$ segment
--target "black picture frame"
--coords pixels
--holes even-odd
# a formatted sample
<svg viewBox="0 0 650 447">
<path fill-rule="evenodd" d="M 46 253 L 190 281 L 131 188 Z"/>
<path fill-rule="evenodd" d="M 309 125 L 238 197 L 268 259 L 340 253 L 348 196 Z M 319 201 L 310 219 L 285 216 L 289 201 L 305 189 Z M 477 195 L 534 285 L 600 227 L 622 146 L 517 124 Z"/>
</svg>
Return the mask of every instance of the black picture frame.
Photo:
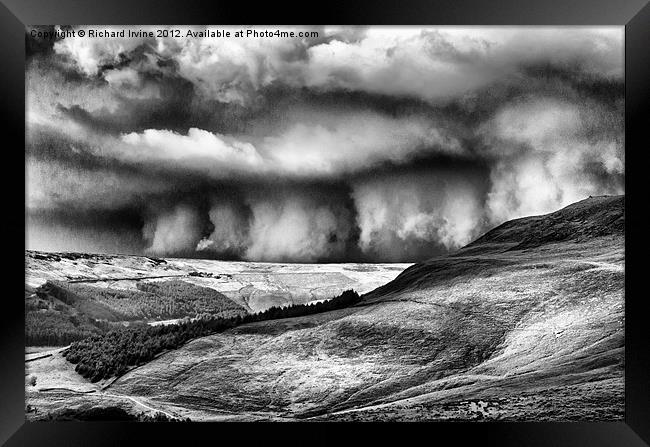
<svg viewBox="0 0 650 447">
<path fill-rule="evenodd" d="M 283 5 L 273 2 L 255 5 L 248 2 L 185 0 L 89 0 L 3 0 L 0 6 L 2 117 L 5 141 L 3 234 L 6 239 L 5 285 L 10 285 L 3 298 L 3 322 L 0 326 L 0 441 L 10 445 L 86 445 L 177 444 L 191 442 L 203 435 L 209 443 L 269 441 L 336 442 L 347 438 L 347 428 L 386 441 L 415 442 L 415 435 L 431 442 L 453 439 L 453 445 L 477 445 L 638 446 L 650 444 L 650 352 L 645 322 L 643 283 L 644 255 L 643 213 L 645 189 L 642 157 L 646 149 L 650 83 L 650 6 L 646 0 L 516 0 L 492 1 L 448 0 L 332 1 L 325 3 L 306 2 L 298 5 Z M 353 424 L 218 424 L 79 422 L 26 423 L 24 413 L 24 309 L 20 299 L 22 283 L 20 259 L 24 259 L 24 192 L 19 186 L 24 179 L 18 147 L 24 146 L 25 126 L 24 75 L 25 25 L 45 24 L 244 24 L 493 25 L 625 25 L 626 147 L 626 285 L 625 422 L 537 423 L 470 423 L 386 424 L 369 423 Z"/>
</svg>

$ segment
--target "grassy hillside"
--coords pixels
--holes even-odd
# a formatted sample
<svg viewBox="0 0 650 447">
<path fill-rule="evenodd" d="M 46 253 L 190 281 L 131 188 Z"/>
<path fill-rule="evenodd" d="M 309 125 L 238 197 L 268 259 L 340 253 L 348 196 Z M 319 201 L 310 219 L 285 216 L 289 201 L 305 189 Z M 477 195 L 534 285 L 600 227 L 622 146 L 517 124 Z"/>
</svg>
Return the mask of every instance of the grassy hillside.
<svg viewBox="0 0 650 447">
<path fill-rule="evenodd" d="M 123 289 L 97 286 L 89 284 L 58 281 L 48 281 L 33 291 L 26 292 L 26 342 L 28 346 L 44 345 L 49 346 L 61 346 L 94 335 L 103 334 L 109 330 L 122 327 L 122 323 L 129 323 L 203 316 L 228 318 L 246 314 L 245 309 L 215 290 L 178 280 L 171 281 L 139 282 L 136 289 Z"/>
<path fill-rule="evenodd" d="M 517 264 L 529 265 L 533 268 L 549 268 L 551 265 L 535 264 L 533 257 L 553 255 L 549 250 L 559 250 L 555 259 L 560 260 L 561 256 L 582 258 L 589 255 L 596 259 L 602 255 L 608 256 L 612 254 L 610 247 L 618 254 L 613 259 L 622 263 L 624 258 L 623 250 L 624 224 L 624 196 L 597 196 L 575 203 L 555 212 L 546 215 L 527 217 L 508 221 L 488 232 L 471 243 L 449 256 L 429 260 L 409 267 L 392 281 L 367 294 L 366 299 L 371 300 L 408 290 L 415 290 L 440 281 L 452 280 L 456 277 L 468 278 L 478 274 L 488 275 L 492 272 L 499 272 Z M 600 241 L 608 245 L 600 250 L 594 248 L 594 241 Z"/>
<path fill-rule="evenodd" d="M 103 335 L 93 336 L 73 343 L 62 353 L 68 361 L 76 365 L 75 371 L 94 382 L 121 376 L 131 367 L 140 365 L 150 361 L 162 352 L 172 349 L 177 349 L 189 340 L 220 332 L 247 323 L 315 314 L 346 307 L 361 300 L 359 295 L 351 289 L 329 300 L 317 303 L 295 305 L 288 307 L 272 307 L 261 313 L 231 316 L 227 317 L 208 314 L 195 320 L 187 320 L 174 324 L 166 325 L 129 327 L 112 330 Z"/>
<path fill-rule="evenodd" d="M 214 290 L 249 312 L 261 312 L 271 307 L 305 303 L 330 298 L 350 288 L 365 293 L 393 279 L 410 264 L 297 264 L 265 263 L 172 258 L 160 259 L 141 256 L 70 253 L 53 253 L 26 251 L 26 286 L 35 289 L 41 287 L 48 282 L 89 286 L 102 293 L 101 289 L 110 289 L 113 294 L 131 294 L 147 300 L 148 296 L 137 292 L 148 292 L 138 285 L 170 281 L 180 281 L 203 288 Z M 206 290 L 200 294 L 210 294 Z"/>
<path fill-rule="evenodd" d="M 599 237 L 622 235 L 624 231 L 624 196 L 595 196 L 573 204 L 555 212 L 546 215 L 529 217 L 508 221 L 485 234 L 470 244 L 466 248 L 482 246 L 492 243 L 498 243 L 502 244 L 511 243 L 516 244 L 509 250 L 521 250 L 540 246 L 545 244 L 569 241 L 578 243 Z"/>
<path fill-rule="evenodd" d="M 365 296 L 360 305 L 319 315 L 245 325 L 217 335 L 201 338 L 121 377 L 112 387 L 114 391 L 148 399 L 162 406 L 170 405 L 193 419 L 261 419 L 278 418 L 357 419 L 541 419 L 564 420 L 622 419 L 623 412 L 624 310 L 624 197 L 600 197 L 587 199 L 550 215 L 526 218 L 502 225 L 452 256 L 434 259 L 409 268 L 392 281 Z"/>
<path fill-rule="evenodd" d="M 40 290 L 36 291 L 28 287 L 25 291 L 25 328 L 26 346 L 63 346 L 77 340 L 102 333 L 106 330 L 107 324 L 99 323 L 85 315 L 70 305 L 50 295 L 44 295 Z"/>
<path fill-rule="evenodd" d="M 227 318 L 248 313 L 262 312 L 272 307 L 303 304 L 330 298 L 350 289 L 366 292 L 396 277 L 408 264 L 289 264 L 230 262 L 201 259 L 163 259 L 139 256 L 74 253 L 53 253 L 26 251 L 26 290 L 25 301 L 27 346 L 62 346 L 125 324 L 166 322 L 199 316 L 214 316 Z"/>
<path fill-rule="evenodd" d="M 624 197 L 593 197 L 546 216 L 536 216 L 505 223 L 454 254 L 414 265 L 386 284 L 363 296 L 354 306 L 317 314 L 244 324 L 221 333 L 196 339 L 124 375 L 104 391 L 83 379 L 58 355 L 28 363 L 28 370 L 39 376 L 37 386 L 27 385 L 27 401 L 48 411 L 107 405 L 143 408 L 138 402 L 178 417 L 196 420 L 564 420 L 622 420 L 624 403 Z M 38 391 L 56 381 L 91 394 Z M 57 380 L 47 377 L 48 365 L 57 365 Z"/>
</svg>

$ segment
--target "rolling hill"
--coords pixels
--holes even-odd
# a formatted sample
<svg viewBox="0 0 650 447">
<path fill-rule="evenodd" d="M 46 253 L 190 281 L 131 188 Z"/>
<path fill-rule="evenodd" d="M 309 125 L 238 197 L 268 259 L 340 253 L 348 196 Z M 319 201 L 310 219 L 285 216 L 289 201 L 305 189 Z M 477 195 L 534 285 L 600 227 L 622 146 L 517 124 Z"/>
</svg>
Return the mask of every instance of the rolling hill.
<svg viewBox="0 0 650 447">
<path fill-rule="evenodd" d="M 75 253 L 55 253 L 26 251 L 26 290 L 31 293 L 48 282 L 71 284 L 76 290 L 108 289 L 110 293 L 137 293 L 163 282 L 180 281 L 194 286 L 214 290 L 250 312 L 259 312 L 273 306 L 297 304 L 331 298 L 350 288 L 365 293 L 395 278 L 408 264 L 297 264 L 210 260 L 206 259 L 154 258 L 142 256 Z"/>
<path fill-rule="evenodd" d="M 322 314 L 248 324 L 217 334 L 197 339 L 120 377 L 107 390 L 72 396 L 66 403 L 71 408 L 102 404 L 107 397 L 133 408 L 133 401 L 180 417 L 195 420 L 492 420 L 621 420 L 624 414 L 624 196 L 592 197 L 550 214 L 523 218 L 504 223 L 452 255 L 436 258 L 409 267 L 390 282 L 370 292 L 355 306 Z M 36 390 L 31 392 L 33 403 L 55 410 L 51 400 Z M 32 372 L 42 371 L 48 363 L 65 370 L 56 355 L 40 364 L 33 362 Z"/>
</svg>

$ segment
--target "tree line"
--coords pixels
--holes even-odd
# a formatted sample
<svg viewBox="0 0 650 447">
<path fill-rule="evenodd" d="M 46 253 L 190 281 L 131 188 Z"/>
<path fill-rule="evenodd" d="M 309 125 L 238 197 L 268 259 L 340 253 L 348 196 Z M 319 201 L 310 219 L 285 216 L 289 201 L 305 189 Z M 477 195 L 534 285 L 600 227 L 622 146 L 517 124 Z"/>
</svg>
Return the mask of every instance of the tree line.
<svg viewBox="0 0 650 447">
<path fill-rule="evenodd" d="M 143 282 L 137 284 L 137 289 L 124 289 L 108 288 L 76 283 L 66 283 L 62 281 L 48 281 L 33 292 L 26 293 L 25 306 L 25 324 L 26 346 L 61 346 L 95 335 L 103 334 L 123 321 L 134 322 L 152 319 L 166 319 L 212 315 L 227 318 L 246 313 L 245 309 L 216 290 L 177 280 L 171 281 Z"/>
<path fill-rule="evenodd" d="M 261 312 L 225 318 L 217 316 L 209 316 L 195 320 L 169 325 L 128 327 L 113 329 L 102 335 L 94 335 L 73 343 L 63 354 L 68 361 L 75 365 L 75 371 L 92 382 L 123 375 L 131 367 L 141 365 L 150 361 L 159 354 L 167 350 L 178 348 L 192 339 L 220 332 L 246 323 L 308 315 L 344 308 L 360 301 L 360 296 L 353 290 L 347 290 L 340 295 L 329 300 L 316 303 L 300 304 L 283 307 L 273 307 Z"/>
<path fill-rule="evenodd" d="M 83 306 L 85 311 L 97 314 L 98 317 L 123 321 L 129 321 L 156 318 L 169 319 L 208 313 L 228 317 L 241 313 L 245 313 L 245 309 L 231 300 L 221 293 L 215 290 L 179 280 L 170 281 L 138 282 L 135 289 L 125 289 L 98 287 L 81 283 L 67 283 L 50 281 L 42 288 L 66 304 L 74 306 Z M 92 308 L 90 303 L 96 303 Z"/>
<path fill-rule="evenodd" d="M 94 324 L 82 316 L 66 315 L 57 311 L 45 309 L 38 311 L 28 311 L 25 315 L 25 342 L 26 346 L 63 346 L 71 343 L 105 331 L 107 324 L 100 322 Z"/>
</svg>

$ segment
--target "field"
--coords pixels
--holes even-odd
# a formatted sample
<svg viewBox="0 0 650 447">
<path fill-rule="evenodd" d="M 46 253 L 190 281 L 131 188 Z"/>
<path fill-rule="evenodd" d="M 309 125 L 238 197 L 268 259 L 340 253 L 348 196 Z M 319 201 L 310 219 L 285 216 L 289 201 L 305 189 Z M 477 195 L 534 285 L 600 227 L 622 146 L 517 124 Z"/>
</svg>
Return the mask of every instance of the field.
<svg viewBox="0 0 650 447">
<path fill-rule="evenodd" d="M 598 197 L 583 201 L 549 215 L 507 222 L 454 254 L 414 265 L 363 296 L 361 302 L 348 308 L 307 316 L 246 324 L 215 335 L 199 338 L 164 354 L 110 382 L 93 384 L 81 378 L 59 353 L 26 363 L 27 417 L 32 419 L 101 407 L 118 406 L 130 414 L 163 412 L 170 417 L 195 420 L 472 420 L 622 420 L 624 404 L 624 197 Z M 357 266 L 354 271 L 368 276 L 377 266 Z M 179 265 L 189 265 L 195 261 L 173 261 Z M 28 383 L 31 376 L 36 376 L 36 385 Z M 289 267 L 283 266 L 276 269 L 281 274 Z"/>
<path fill-rule="evenodd" d="M 156 284 L 161 281 L 178 281 L 215 290 L 250 312 L 257 312 L 273 306 L 308 302 L 330 298 L 348 289 L 354 289 L 360 293 L 366 293 L 390 281 L 411 264 L 292 264 L 218 261 L 210 260 L 165 258 L 161 259 L 138 256 L 82 254 L 78 253 L 50 253 L 26 251 L 26 290 L 32 291 L 49 281 L 68 283 L 109 289 L 113 291 L 137 291 L 146 288 L 145 284 Z"/>
<path fill-rule="evenodd" d="M 263 311 L 273 306 L 309 303 L 331 298 L 348 289 L 354 289 L 362 293 L 370 291 L 396 277 L 408 264 L 286 264 L 227 262 L 203 260 L 159 259 L 135 256 L 111 255 L 94 255 L 74 253 L 44 253 L 27 251 L 26 256 L 26 289 L 25 296 L 27 346 L 62 345 L 121 326 L 136 324 L 171 324 L 183 319 L 204 316 L 230 317 Z"/>
</svg>

